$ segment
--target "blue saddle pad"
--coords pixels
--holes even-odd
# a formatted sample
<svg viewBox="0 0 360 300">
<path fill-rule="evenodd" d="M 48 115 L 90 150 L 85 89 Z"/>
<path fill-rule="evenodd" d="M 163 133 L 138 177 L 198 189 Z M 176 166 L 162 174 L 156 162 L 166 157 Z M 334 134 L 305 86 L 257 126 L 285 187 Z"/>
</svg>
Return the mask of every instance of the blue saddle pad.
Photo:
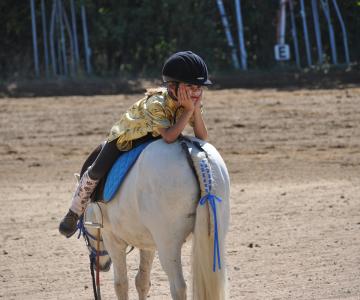
<svg viewBox="0 0 360 300">
<path fill-rule="evenodd" d="M 145 147 L 153 141 L 148 141 L 128 151 L 121 154 L 112 167 L 107 176 L 103 192 L 103 200 L 108 203 L 113 197 L 124 180 L 127 174 Z"/>
</svg>

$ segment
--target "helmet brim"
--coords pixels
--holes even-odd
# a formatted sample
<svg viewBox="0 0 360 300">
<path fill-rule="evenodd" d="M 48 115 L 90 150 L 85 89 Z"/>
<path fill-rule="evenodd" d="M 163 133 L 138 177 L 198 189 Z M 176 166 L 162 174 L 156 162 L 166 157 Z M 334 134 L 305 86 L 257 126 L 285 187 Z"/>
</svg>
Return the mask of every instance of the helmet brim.
<svg viewBox="0 0 360 300">
<path fill-rule="evenodd" d="M 184 80 L 178 79 L 163 75 L 163 81 L 164 83 L 171 82 L 181 82 L 189 84 L 205 86 L 209 86 L 213 84 L 208 78 L 206 81 L 197 80 L 195 81 Z"/>
<path fill-rule="evenodd" d="M 209 86 L 213 84 L 208 78 L 202 85 L 207 86 Z"/>
</svg>

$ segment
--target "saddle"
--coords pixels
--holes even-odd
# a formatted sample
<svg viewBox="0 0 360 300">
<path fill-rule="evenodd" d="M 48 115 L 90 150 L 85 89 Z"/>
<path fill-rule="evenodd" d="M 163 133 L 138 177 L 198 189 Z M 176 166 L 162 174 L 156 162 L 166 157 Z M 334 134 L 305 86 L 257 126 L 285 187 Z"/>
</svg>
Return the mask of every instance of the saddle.
<svg viewBox="0 0 360 300">
<path fill-rule="evenodd" d="M 115 162 L 108 172 L 99 182 L 90 198 L 92 202 L 100 201 L 103 202 L 109 202 L 116 192 L 128 172 L 144 148 L 150 143 L 156 139 L 146 139 L 142 140 L 135 144 L 133 149 L 127 152 L 124 152 Z M 198 151 L 203 152 L 207 158 L 206 152 L 198 142 L 181 135 L 178 139 L 183 150 L 186 155 L 187 160 L 198 182 L 200 189 L 202 189 L 201 181 L 199 177 L 199 173 L 194 166 L 195 155 L 191 155 L 191 148 L 193 147 Z M 106 143 L 105 141 L 97 146 L 90 154 L 85 161 L 81 169 L 80 176 L 82 176 L 87 169 L 92 165 Z"/>
<path fill-rule="evenodd" d="M 113 197 L 116 193 L 126 176 L 141 153 L 156 138 L 147 138 L 139 140 L 134 143 L 132 149 L 121 154 L 107 173 L 99 182 L 97 186 L 92 194 L 90 198 L 92 202 L 99 201 L 103 202 L 107 202 L 111 201 Z M 85 171 L 91 166 L 96 159 L 99 154 L 106 143 L 104 142 L 94 149 L 88 157 L 82 167 L 80 175 L 82 176 Z"/>
</svg>

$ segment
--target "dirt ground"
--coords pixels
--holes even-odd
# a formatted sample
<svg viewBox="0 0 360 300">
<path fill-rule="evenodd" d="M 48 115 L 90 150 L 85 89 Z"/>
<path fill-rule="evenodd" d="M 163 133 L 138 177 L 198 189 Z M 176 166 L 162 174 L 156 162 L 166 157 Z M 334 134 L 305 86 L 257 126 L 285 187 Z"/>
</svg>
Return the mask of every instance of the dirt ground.
<svg viewBox="0 0 360 300">
<path fill-rule="evenodd" d="M 287 90 L 264 89 L 260 90 L 235 89 L 207 91 L 204 102 L 211 143 L 215 145 L 227 163 L 232 181 L 231 196 L 231 225 L 227 240 L 227 259 L 229 299 L 360 299 L 360 86 L 348 86 L 343 88 L 316 90 L 301 89 Z M 0 99 L 0 283 L 0 299 L 93 299 L 87 251 L 82 240 L 63 238 L 58 232 L 58 222 L 67 210 L 74 187 L 73 173 L 78 171 L 90 150 L 105 138 L 112 124 L 126 108 L 141 95 L 128 95 Z M 156 257 L 152 273 L 152 286 L 148 299 L 170 299 L 167 279 Z M 138 256 L 135 251 L 129 255 L 130 299 L 137 299 L 134 278 L 137 270 Z M 115 299 L 111 271 L 101 274 L 103 299 Z M 190 293 L 190 245 L 186 244 L 183 253 L 184 271 Z"/>
</svg>

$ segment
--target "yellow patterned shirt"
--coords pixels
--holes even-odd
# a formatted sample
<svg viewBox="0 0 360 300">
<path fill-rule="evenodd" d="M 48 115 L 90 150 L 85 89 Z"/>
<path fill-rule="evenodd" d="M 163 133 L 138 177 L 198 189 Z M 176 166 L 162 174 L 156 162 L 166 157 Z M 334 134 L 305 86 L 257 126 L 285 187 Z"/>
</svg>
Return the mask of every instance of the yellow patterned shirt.
<svg viewBox="0 0 360 300">
<path fill-rule="evenodd" d="M 122 116 L 119 121 L 115 123 L 111 129 L 108 139 L 109 143 L 117 138 L 117 148 L 122 151 L 129 151 L 132 147 L 132 141 L 145 136 L 150 132 L 154 138 L 160 135 L 158 128 L 168 128 L 175 124 L 176 120 L 180 117 L 183 111 L 183 107 L 178 107 L 177 102 L 169 96 L 167 90 L 163 88 L 160 88 L 154 91 L 146 93 L 144 98 L 141 99 L 131 106 Z M 193 116 L 188 123 L 193 127 L 194 125 Z"/>
</svg>

